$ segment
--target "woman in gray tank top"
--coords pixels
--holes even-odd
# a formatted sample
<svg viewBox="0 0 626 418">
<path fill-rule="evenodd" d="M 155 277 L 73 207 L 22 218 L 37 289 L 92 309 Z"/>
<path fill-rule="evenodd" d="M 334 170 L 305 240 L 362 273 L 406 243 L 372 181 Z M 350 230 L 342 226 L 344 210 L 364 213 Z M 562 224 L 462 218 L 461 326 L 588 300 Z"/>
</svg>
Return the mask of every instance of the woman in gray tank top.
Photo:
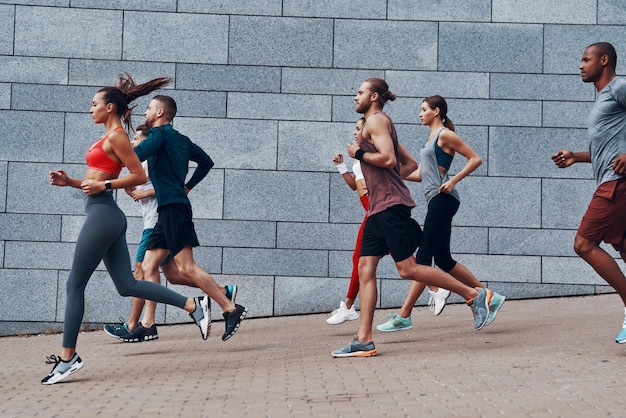
<svg viewBox="0 0 626 418">
<path fill-rule="evenodd" d="M 463 265 L 454 260 L 450 253 L 450 244 L 452 220 L 460 205 L 460 198 L 455 185 L 482 164 L 482 160 L 476 152 L 455 133 L 454 125 L 447 116 L 447 103 L 442 96 L 432 96 L 424 99 L 419 116 L 422 124 L 430 128 L 429 138 L 420 150 L 420 163 L 418 169 L 405 179 L 422 183 L 424 194 L 428 203 L 428 210 L 424 223 L 423 242 L 417 253 L 416 262 L 422 265 L 432 265 L 433 257 L 436 265 L 459 281 L 471 287 L 486 287 Z M 406 320 L 410 317 L 414 305 L 426 286 L 419 282 L 413 282 L 403 305 L 397 315 Z M 489 307 L 489 317 L 485 325 L 492 323 L 505 297 L 494 292 Z M 468 159 L 464 167 L 451 177 L 448 171 L 456 152 Z M 431 291 L 431 297 L 447 297 L 450 293 L 442 288 L 437 292 Z M 385 324 L 378 329 L 385 328 Z"/>
</svg>

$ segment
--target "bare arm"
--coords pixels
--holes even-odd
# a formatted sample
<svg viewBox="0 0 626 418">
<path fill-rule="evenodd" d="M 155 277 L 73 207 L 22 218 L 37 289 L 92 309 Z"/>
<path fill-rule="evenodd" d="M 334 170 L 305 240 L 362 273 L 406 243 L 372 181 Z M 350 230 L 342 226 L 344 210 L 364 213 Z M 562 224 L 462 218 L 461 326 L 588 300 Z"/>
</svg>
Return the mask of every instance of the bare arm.
<svg viewBox="0 0 626 418">
<path fill-rule="evenodd" d="M 390 132 L 389 121 L 385 116 L 378 114 L 372 116 L 368 119 L 366 127 L 363 131 L 363 137 L 373 144 L 376 150 L 375 152 L 368 152 L 363 155 L 362 160 L 369 164 L 384 168 L 392 168 L 396 166 L 396 161 L 393 143 Z M 358 144 L 352 143 L 348 145 L 348 154 L 354 159 L 356 152 L 359 148 Z"/>
<path fill-rule="evenodd" d="M 410 153 L 403 145 L 399 143 L 398 146 L 399 155 L 400 163 L 400 174 L 404 180 L 418 169 L 418 164 L 416 160 Z"/>
<path fill-rule="evenodd" d="M 466 177 L 482 164 L 482 160 L 478 154 L 454 132 L 446 129 L 442 131 L 439 137 L 443 149 L 449 152 L 449 150 L 460 154 L 468 160 L 463 168 L 440 187 L 439 191 L 448 193 L 452 191 L 457 183 Z"/>
</svg>

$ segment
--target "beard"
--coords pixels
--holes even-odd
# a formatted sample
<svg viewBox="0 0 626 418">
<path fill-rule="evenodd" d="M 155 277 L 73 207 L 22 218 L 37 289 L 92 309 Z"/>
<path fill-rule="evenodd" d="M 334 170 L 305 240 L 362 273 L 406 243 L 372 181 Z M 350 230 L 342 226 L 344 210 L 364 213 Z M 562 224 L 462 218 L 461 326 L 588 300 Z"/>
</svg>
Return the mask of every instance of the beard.
<svg viewBox="0 0 626 418">
<path fill-rule="evenodd" d="M 366 113 L 370 108 L 371 106 L 371 102 L 367 102 L 369 103 L 356 104 L 356 108 L 355 109 L 357 113 L 362 114 Z"/>
</svg>

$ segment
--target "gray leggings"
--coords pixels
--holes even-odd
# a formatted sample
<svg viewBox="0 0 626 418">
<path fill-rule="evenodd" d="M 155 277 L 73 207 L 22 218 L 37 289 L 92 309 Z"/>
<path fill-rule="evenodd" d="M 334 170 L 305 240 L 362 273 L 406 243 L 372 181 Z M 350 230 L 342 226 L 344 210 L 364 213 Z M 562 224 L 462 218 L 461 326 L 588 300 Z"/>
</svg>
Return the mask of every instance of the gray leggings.
<svg viewBox="0 0 626 418">
<path fill-rule="evenodd" d="M 97 195 L 86 196 L 84 200 L 85 204 L 86 219 L 77 239 L 74 257 L 67 284 L 67 292 L 63 339 L 63 348 L 75 348 L 84 312 L 84 296 L 86 285 L 102 259 L 115 285 L 118 292 L 121 296 L 133 296 L 183 308 L 188 298 L 184 296 L 158 284 L 147 281 L 136 281 L 132 273 L 129 253 L 125 236 L 127 225 L 126 218 L 115 202 L 112 193 L 104 192 Z"/>
</svg>

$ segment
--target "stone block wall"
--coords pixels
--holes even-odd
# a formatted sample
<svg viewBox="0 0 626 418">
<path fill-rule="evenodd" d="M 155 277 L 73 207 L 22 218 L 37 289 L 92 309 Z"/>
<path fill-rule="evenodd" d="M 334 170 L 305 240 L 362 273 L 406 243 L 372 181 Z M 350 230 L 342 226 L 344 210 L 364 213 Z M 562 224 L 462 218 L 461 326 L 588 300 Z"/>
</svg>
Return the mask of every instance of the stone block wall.
<svg viewBox="0 0 626 418">
<path fill-rule="evenodd" d="M 0 335 L 59 330 L 63 319 L 66 281 L 83 215 L 81 192 L 48 185 L 47 172 L 61 167 L 77 178 L 85 174 L 84 152 L 103 130 L 92 122 L 88 113 L 93 94 L 102 86 L 113 84 L 120 72 L 129 72 L 140 82 L 159 76 L 175 76 L 175 84 L 166 91 L 180 106 L 174 125 L 205 149 L 217 166 L 191 194 L 197 230 L 202 246 L 195 251 L 196 260 L 220 282 L 240 285 L 239 301 L 250 307 L 250 317 L 330 312 L 346 293 L 354 241 L 363 212 L 356 195 L 348 189 L 330 161 L 333 154 L 344 151 L 357 117 L 352 99 L 362 79 L 383 76 L 399 98 L 385 108 L 395 120 L 401 141 L 416 155 L 428 132 L 417 119 L 422 98 L 436 93 L 446 97 L 459 134 L 483 156 L 484 164 L 458 186 L 463 200 L 454 222 L 452 245 L 455 256 L 489 286 L 513 299 L 588 294 L 613 291 L 572 250 L 575 230 L 594 188 L 590 166 L 582 165 L 559 171 L 549 158 L 557 148 L 584 149 L 586 145 L 585 119 L 596 94 L 592 85 L 582 83 L 577 71 L 583 49 L 592 42 L 611 41 L 618 51 L 618 73 L 625 74 L 626 4 L 621 0 L 442 0 L 435 3 L 412 0 L 331 0 L 319 3 L 290 0 L 232 0 L 227 2 L 184 0 L 31 0 L 0 0 L 0 284 Z M 130 300 L 118 296 L 102 264 L 88 284 L 85 323 L 88 328 L 127 315 Z M 410 284 L 400 280 L 388 256 L 379 266 L 379 308 L 400 306 Z M 129 252 L 133 258 L 143 228 L 138 205 L 120 191 L 116 199 L 129 218 Z M 186 313 L 160 305 L 158 313 L 161 323 L 187 322 Z M 426 210 L 419 183 L 409 185 L 418 206 L 412 214 L 421 224 Z M 141 123 L 149 97 L 138 100 L 134 123 Z M 174 287 L 188 295 L 197 294 L 194 289 Z M 452 170 L 458 170 L 464 162 L 456 157 Z"/>
</svg>

